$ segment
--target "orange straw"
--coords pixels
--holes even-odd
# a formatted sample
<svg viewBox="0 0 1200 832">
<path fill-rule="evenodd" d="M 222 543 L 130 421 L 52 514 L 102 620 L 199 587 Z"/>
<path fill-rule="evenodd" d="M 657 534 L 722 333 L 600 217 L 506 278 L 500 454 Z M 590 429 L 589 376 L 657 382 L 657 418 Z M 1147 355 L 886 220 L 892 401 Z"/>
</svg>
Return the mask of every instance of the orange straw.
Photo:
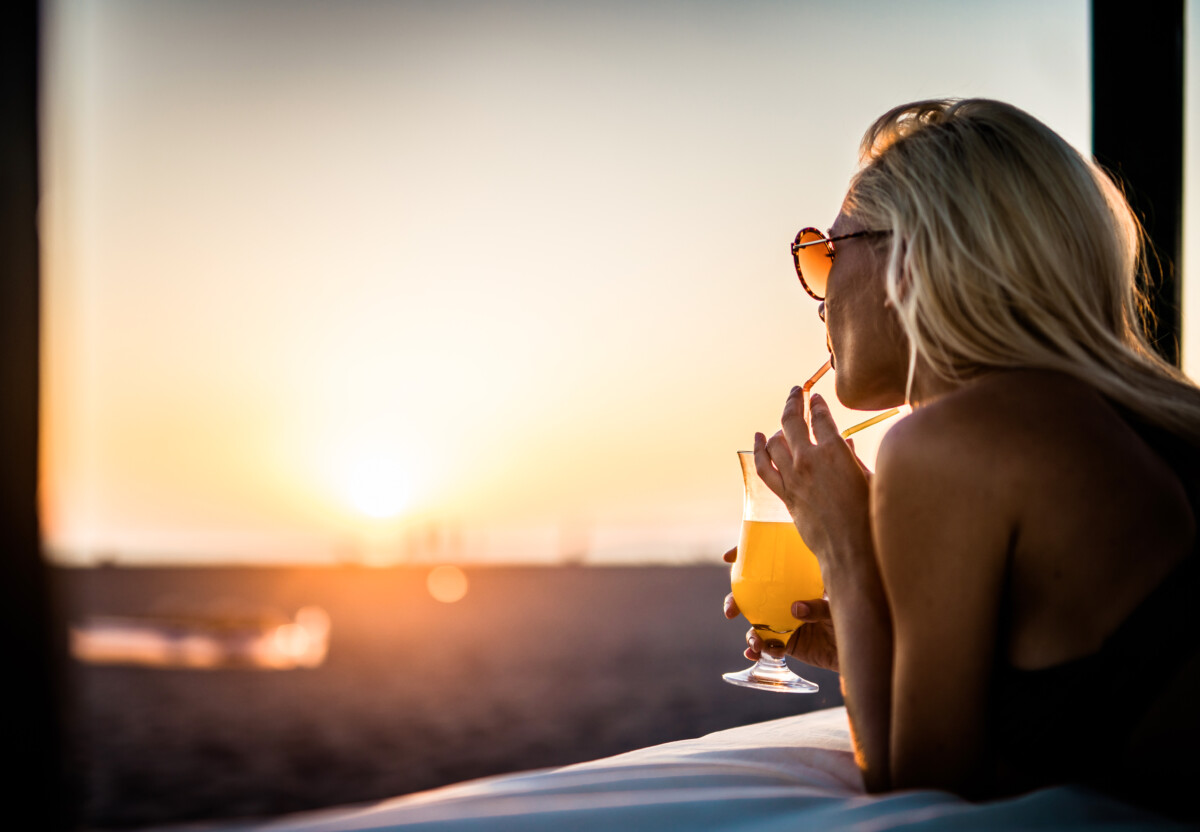
<svg viewBox="0 0 1200 832">
<path fill-rule="evenodd" d="M 880 413 L 858 424 L 841 431 L 841 435 L 844 439 L 861 430 L 885 420 L 899 413 L 901 408 L 894 408 Z"/>
<path fill-rule="evenodd" d="M 832 368 L 831 359 L 829 359 L 818 369 L 802 387 L 803 414 L 806 424 L 812 425 L 810 420 L 811 408 L 810 398 L 812 387 Z"/>
</svg>

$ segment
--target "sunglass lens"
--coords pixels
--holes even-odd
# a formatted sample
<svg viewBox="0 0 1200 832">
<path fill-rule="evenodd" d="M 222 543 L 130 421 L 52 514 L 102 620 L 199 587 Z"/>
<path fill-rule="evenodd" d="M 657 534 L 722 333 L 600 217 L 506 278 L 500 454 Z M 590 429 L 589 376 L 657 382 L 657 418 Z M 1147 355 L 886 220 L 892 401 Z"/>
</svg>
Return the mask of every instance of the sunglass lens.
<svg viewBox="0 0 1200 832">
<path fill-rule="evenodd" d="M 804 245 L 794 250 L 795 265 L 801 281 L 809 293 L 818 299 L 823 299 L 825 296 L 829 273 L 832 266 L 831 248 L 825 237 L 819 230 L 809 228 L 800 232 L 795 241 L 797 245 Z"/>
</svg>

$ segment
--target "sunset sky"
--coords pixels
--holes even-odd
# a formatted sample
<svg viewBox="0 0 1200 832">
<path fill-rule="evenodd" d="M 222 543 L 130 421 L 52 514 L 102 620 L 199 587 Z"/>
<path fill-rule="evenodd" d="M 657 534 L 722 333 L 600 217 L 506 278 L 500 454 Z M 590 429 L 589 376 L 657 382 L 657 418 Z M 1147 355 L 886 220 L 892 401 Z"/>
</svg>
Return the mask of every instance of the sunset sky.
<svg viewBox="0 0 1200 832">
<path fill-rule="evenodd" d="M 1090 121 L 1087 0 L 1019 2 L 340 2 L 53 0 L 47 4 L 43 125 L 44 366 L 42 511 L 49 550 L 64 563 L 113 558 L 126 562 L 483 560 L 714 561 L 736 538 L 741 492 L 735 451 L 776 426 L 785 394 L 824 361 L 823 329 L 793 274 L 787 246 L 799 226 L 831 224 L 855 162 L 858 138 L 875 116 L 901 101 L 946 95 L 1001 97 L 1029 110 L 1086 151 Z M 883 431 L 862 435 L 868 453 Z"/>
</svg>

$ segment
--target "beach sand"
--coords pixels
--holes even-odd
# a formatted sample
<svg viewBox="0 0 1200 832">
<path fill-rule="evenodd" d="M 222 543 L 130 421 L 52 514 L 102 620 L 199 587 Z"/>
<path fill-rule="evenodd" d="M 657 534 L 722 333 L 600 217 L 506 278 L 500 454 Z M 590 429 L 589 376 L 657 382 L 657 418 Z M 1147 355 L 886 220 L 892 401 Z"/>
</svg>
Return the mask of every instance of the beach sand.
<svg viewBox="0 0 1200 832">
<path fill-rule="evenodd" d="M 745 621 L 725 621 L 720 612 L 729 574 L 723 565 L 633 567 L 565 566 L 464 566 L 470 591 L 452 605 L 433 600 L 426 588 L 427 565 L 394 568 L 257 568 L 55 569 L 54 576 L 68 623 L 96 615 L 275 608 L 287 616 L 303 605 L 321 605 L 333 621 L 328 659 L 319 668 L 273 671 L 247 669 L 189 670 L 72 664 L 68 670 L 74 771 L 82 791 L 83 823 L 91 828 L 115 828 L 215 818 L 258 817 L 389 797 L 481 776 L 570 763 L 841 703 L 836 674 L 794 666 L 823 688 L 816 695 L 786 695 L 736 688 L 721 681 L 720 673 L 743 667 Z"/>
</svg>

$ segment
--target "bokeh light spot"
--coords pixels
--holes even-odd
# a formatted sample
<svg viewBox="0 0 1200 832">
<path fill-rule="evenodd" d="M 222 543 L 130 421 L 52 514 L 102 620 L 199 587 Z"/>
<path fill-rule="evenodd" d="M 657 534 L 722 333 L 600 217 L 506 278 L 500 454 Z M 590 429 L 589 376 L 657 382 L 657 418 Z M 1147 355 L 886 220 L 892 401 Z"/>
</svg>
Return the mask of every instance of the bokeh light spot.
<svg viewBox="0 0 1200 832">
<path fill-rule="evenodd" d="M 468 588 L 468 581 L 462 570 L 452 565 L 442 565 L 433 569 L 427 577 L 427 588 L 433 598 L 444 603 L 453 603 L 459 601 L 466 595 Z"/>
</svg>

